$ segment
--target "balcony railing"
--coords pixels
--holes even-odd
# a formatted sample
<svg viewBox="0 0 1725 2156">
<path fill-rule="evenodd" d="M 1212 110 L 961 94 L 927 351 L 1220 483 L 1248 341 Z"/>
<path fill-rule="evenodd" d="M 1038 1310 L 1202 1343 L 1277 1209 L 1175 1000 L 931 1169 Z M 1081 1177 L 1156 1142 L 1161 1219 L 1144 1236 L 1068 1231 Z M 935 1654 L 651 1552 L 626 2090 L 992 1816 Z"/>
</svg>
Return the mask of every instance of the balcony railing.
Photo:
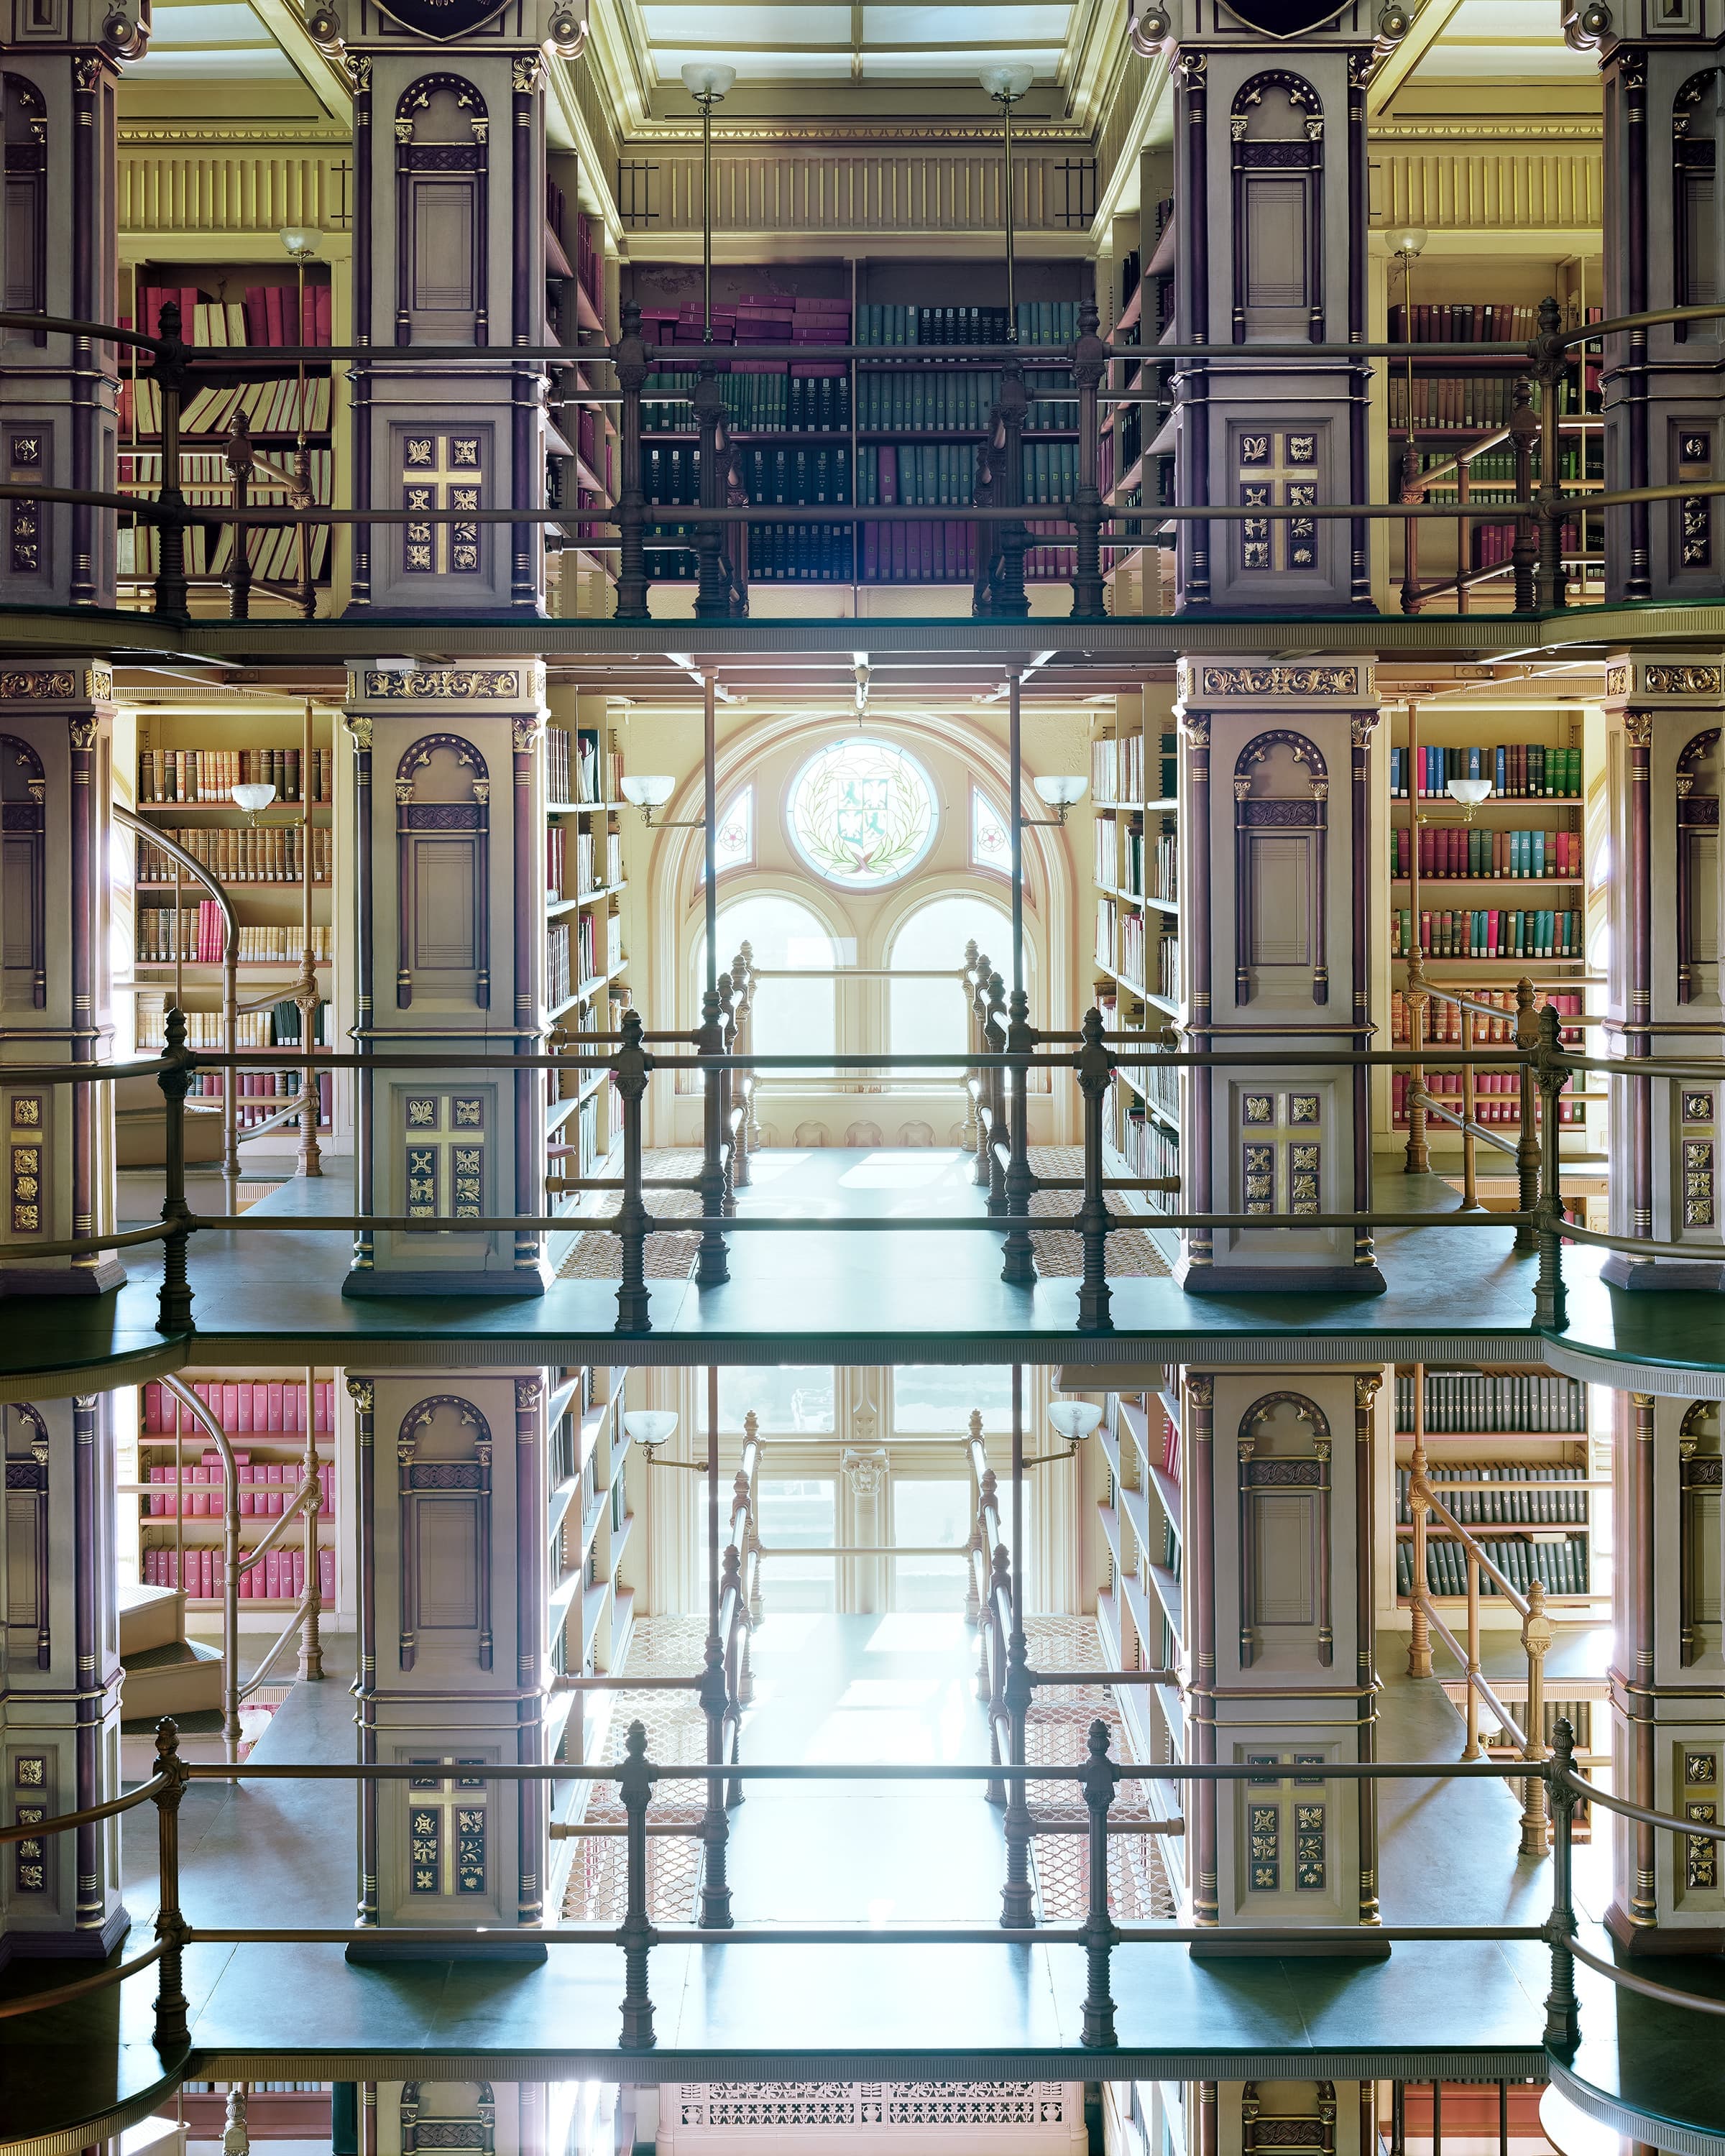
<svg viewBox="0 0 1725 2156">
<path fill-rule="evenodd" d="M 892 362 L 896 369 L 969 361 L 999 370 L 1000 388 L 979 436 L 973 493 L 955 519 L 973 527 L 978 563 L 973 613 L 1010 620 L 1029 613 L 1024 556 L 1045 537 L 1031 524 L 1071 532 L 1073 620 L 1106 619 L 1105 549 L 1159 544 L 1173 527 L 1257 521 L 1348 522 L 1358 549 L 1371 521 L 1400 523 L 1409 537 L 1401 606 L 1414 613 L 1445 593 L 1462 610 L 1478 578 L 1466 571 L 1447 585 L 1420 586 L 1415 534 L 1430 520 L 1454 526 L 1463 558 L 1474 526 L 1514 524 L 1517 538 L 1508 565 L 1517 615 L 1556 613 L 1568 603 L 1562 531 L 1568 517 L 1725 494 L 1725 481 L 1695 480 L 1665 486 L 1564 494 L 1557 387 L 1576 362 L 1576 347 L 1635 329 L 1725 317 L 1725 304 L 1656 311 L 1564 331 L 1555 301 L 1545 302 L 1538 335 L 1524 343 L 1259 344 L 1222 350 L 1207 344 L 1109 345 L 1098 336 L 1096 310 L 1086 303 L 1070 347 L 946 346 L 922 363 L 916 347 L 839 345 L 747 347 L 752 362 Z M 1235 362 L 1253 366 L 1450 358 L 1524 359 L 1527 369 L 1507 438 L 1516 447 L 1514 490 L 1507 500 L 1474 502 L 1463 484 L 1453 505 L 1423 498 L 1434 475 L 1410 475 L 1394 502 L 1228 505 L 1184 501 L 1111 508 L 1101 487 L 1101 408 L 1163 404 L 1160 394 L 1110 386 L 1111 370 L 1189 359 L 1212 373 Z M 701 450 L 701 501 L 685 505 L 648 502 L 641 478 L 642 401 L 650 359 L 633 307 L 624 308 L 624 334 L 608 351 L 552 346 L 510 348 L 511 367 L 610 367 L 617 388 L 574 398 L 620 409 L 621 482 L 614 505 L 588 510 L 521 502 L 465 509 L 248 507 L 239 483 L 234 506 L 211 511 L 187 506 L 182 485 L 178 413 L 201 377 L 249 356 L 244 348 L 187 346 L 171 302 L 157 336 L 17 310 L 0 311 L 0 326 L 76 335 L 147 352 L 162 403 L 162 483 L 154 498 L 18 482 L 0 483 L 0 498 L 82 506 L 152 527 L 159 550 L 152 610 L 176 623 L 189 619 L 185 535 L 196 526 L 228 523 L 235 532 L 229 613 L 243 619 L 250 603 L 246 535 L 256 527 L 386 529 L 408 524 L 508 525 L 524 544 L 532 527 L 578 525 L 615 531 L 616 619 L 648 621 L 651 557 L 672 547 L 696 553 L 696 619 L 731 620 L 748 611 L 748 532 L 763 524 L 847 528 L 855 557 L 864 526 L 953 522 L 954 506 L 845 502 L 762 504 L 748 500 L 718 379 L 725 360 L 701 347 L 692 403 Z M 1030 403 L 1025 377 L 1052 372 L 1079 407 L 1077 482 L 1065 501 L 1026 502 L 1020 450 Z M 386 356 L 368 346 L 275 347 L 277 360 L 379 363 Z M 416 366 L 496 367 L 493 350 L 414 346 Z M 1543 391 L 1537 419 L 1531 407 L 1532 383 Z"/>
</svg>

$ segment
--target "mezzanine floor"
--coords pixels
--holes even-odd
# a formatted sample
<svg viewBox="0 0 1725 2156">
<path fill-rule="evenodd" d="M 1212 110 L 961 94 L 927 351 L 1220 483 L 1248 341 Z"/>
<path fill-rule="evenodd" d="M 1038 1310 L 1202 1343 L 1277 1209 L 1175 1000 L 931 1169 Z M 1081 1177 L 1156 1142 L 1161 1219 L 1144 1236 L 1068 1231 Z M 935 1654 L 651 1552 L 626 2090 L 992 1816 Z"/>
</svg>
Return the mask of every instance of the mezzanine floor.
<svg viewBox="0 0 1725 2156">
<path fill-rule="evenodd" d="M 334 1945 L 194 1945 L 187 1958 L 193 2043 L 184 2060 L 159 2061 L 150 2041 L 149 1973 L 98 1999 L 10 2025 L 0 2056 L 0 2148 L 76 2149 L 104 2121 L 141 2116 L 179 2078 L 393 2079 L 438 2067 L 439 2077 L 660 2080 L 1152 2078 L 1526 2076 L 1548 2070 L 1541 2036 L 1548 1956 L 1535 1943 L 1399 1943 L 1387 1960 L 1194 1959 L 1181 1946 L 1123 1946 L 1113 1958 L 1121 2051 L 1103 2059 L 1078 2046 L 1083 1958 L 1076 1946 L 661 1946 L 651 1958 L 660 2045 L 644 2059 L 618 2052 L 620 1956 L 613 1946 L 554 1947 L 542 1966 L 434 1959 L 410 1965 L 353 1967 Z M 999 1818 L 972 1782 L 899 1795 L 879 1783 L 762 1785 L 732 1816 L 731 1876 L 739 1922 L 994 1922 L 1003 1862 Z M 956 1616 L 769 1617 L 758 1637 L 757 1703 L 745 1719 L 745 1757 L 782 1761 L 974 1760 L 987 1756 L 967 1633 Z M 195 1784 L 183 1810 L 185 1902 L 193 1923 L 346 1925 L 354 1904 L 355 1803 L 346 1784 Z M 1385 1784 L 1380 1812 L 1386 1922 L 1536 1922 L 1548 1906 L 1548 1866 L 1516 1856 L 1515 1804 L 1501 1784 Z M 1725 2095 L 1709 2060 L 1713 2024 L 1645 2005 L 1581 1973 L 1583 2048 L 1564 2085 L 1594 2108 L 1614 2098 L 1686 2126 L 1640 2135 L 1695 2156 L 1725 2151 Z M 1404 1642 L 1384 1637 L 1379 1752 L 1389 1759 L 1455 1758 L 1461 1725 L 1436 1684 L 1403 1678 Z M 352 1758 L 352 1705 L 340 1676 L 294 1690 L 253 1755 L 274 1763 Z M 154 1902 L 152 1824 L 137 1817 L 125 1839 L 132 1953 L 147 1942 Z M 1595 1946 L 1601 1851 L 1583 1852 L 1584 1933 Z M 44 1980 L 41 1965 L 0 1977 L 0 1993 Z M 1665 1981 L 1708 1981 L 1655 1963 Z"/>
<path fill-rule="evenodd" d="M 1534 1259 L 1513 1254 L 1509 1228 L 1435 1226 L 1383 1230 L 1377 1249 L 1388 1291 L 1373 1296 L 1322 1292 L 1188 1296 L 1172 1277 L 1136 1275 L 1113 1282 L 1113 1332 L 1100 1337 L 1076 1332 L 1078 1281 L 1059 1276 L 1023 1288 L 1002 1283 L 998 1237 L 975 1230 L 741 1232 L 732 1235 L 729 1284 L 706 1290 L 683 1278 L 650 1281 L 651 1332 L 618 1335 L 614 1284 L 590 1277 L 556 1281 L 542 1297 L 342 1297 L 350 1238 L 339 1230 L 200 1231 L 191 1242 L 195 1332 L 165 1340 L 156 1327 L 159 1260 L 152 1245 L 128 1257 L 128 1282 L 108 1296 L 13 1303 L 0 1333 L 0 1399 L 51 1398 L 207 1363 L 318 1362 L 360 1368 L 503 1368 L 597 1359 L 634 1366 L 760 1363 L 1204 1363 L 1212 1366 L 1429 1360 L 1543 1365 L 1599 1383 L 1695 1397 L 1725 1394 L 1725 1324 L 1713 1294 L 1612 1290 L 1599 1280 L 1600 1253 L 1568 1248 L 1568 1327 L 1559 1335 L 1533 1327 Z M 759 1153 L 740 1211 L 803 1217 L 983 1214 L 966 1159 L 948 1151 L 865 1152 L 835 1148 Z M 353 1204 L 350 1163 L 331 1159 L 322 1178 L 285 1182 L 251 1212 L 288 1221 L 347 1214 Z M 1435 1222 L 1459 1200 L 1438 1176 L 1409 1178 L 1379 1161 L 1376 1196 L 1385 1209 L 1429 1211 Z"/>
</svg>

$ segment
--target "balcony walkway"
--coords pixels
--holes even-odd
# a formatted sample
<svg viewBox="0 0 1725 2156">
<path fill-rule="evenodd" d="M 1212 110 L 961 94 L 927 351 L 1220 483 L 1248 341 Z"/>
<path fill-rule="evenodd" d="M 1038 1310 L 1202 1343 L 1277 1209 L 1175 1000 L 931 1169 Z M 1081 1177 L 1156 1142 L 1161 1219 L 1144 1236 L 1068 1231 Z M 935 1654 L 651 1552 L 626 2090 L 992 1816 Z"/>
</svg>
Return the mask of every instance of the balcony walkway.
<svg viewBox="0 0 1725 2156">
<path fill-rule="evenodd" d="M 1121 2051 L 1103 2057 L 1078 2046 L 1081 1950 L 978 1943 L 952 1947 L 660 1947 L 651 1958 L 659 2041 L 646 2074 L 681 2079 L 943 2079 L 1432 2076 L 1471 2079 L 1539 2075 L 1547 1958 L 1542 1947 L 1488 1943 L 1399 1944 L 1387 1960 L 1194 1959 L 1182 1946 L 1123 1946 L 1113 1961 Z M 613 1946 L 553 1948 L 543 1966 L 439 1959 L 390 1968 L 350 1966 L 338 1947 L 208 1944 L 187 1954 L 193 2052 L 178 2070 L 198 2078 L 398 2078 L 432 2070 L 446 2078 L 643 2078 L 643 2061 L 617 2051 L 622 1958 Z M 732 1817 L 733 1911 L 739 1922 L 994 1922 L 1003 1859 L 999 1818 L 972 1783 L 898 1795 L 880 1784 L 762 1786 Z M 744 1722 L 746 1757 L 787 1760 L 965 1760 L 986 1756 L 968 1635 L 955 1617 L 768 1617 L 759 1637 L 757 1703 Z M 186 1906 L 192 1922 L 347 1925 L 354 1903 L 355 1800 L 341 1784 L 195 1784 L 184 1806 Z M 1547 1907 L 1548 1867 L 1516 1857 L 1515 1804 L 1497 1784 L 1387 1785 L 1382 1805 L 1384 1917 L 1390 1921 L 1538 1921 Z M 87 2143 L 104 2117 L 138 2115 L 170 2087 L 150 2042 L 152 1974 L 99 1999 L 13 2025 L 0 2051 L 0 2149 L 73 2123 Z M 1585 2076 L 1615 2088 L 1618 2072 L 1689 2120 L 1717 2115 L 1722 2103 L 1704 2025 L 1620 1995 L 1581 1971 Z M 267 1761 L 351 1759 L 353 1712 L 336 1640 L 331 1681 L 295 1688 L 254 1754 Z M 1380 1751 L 1388 1758 L 1455 1757 L 1461 1724 L 1437 1686 L 1399 1678 L 1405 1643 L 1386 1636 Z M 146 1942 L 153 1901 L 153 1819 L 134 1815 L 126 1835 L 132 1953 Z M 1661 2141 L 1705 2153 L 1725 2144 L 1721 2137 Z M 8 1993 L 42 1974 L 13 1969 L 0 1980 Z"/>
<path fill-rule="evenodd" d="M 1187 1295 L 1171 1277 L 1132 1275 L 1114 1282 L 1111 1334 L 1076 1334 L 1078 1281 L 1064 1276 L 1020 1288 L 1001 1282 L 999 1240 L 982 1232 L 741 1232 L 730 1238 L 730 1283 L 705 1291 L 683 1278 L 650 1281 L 652 1332 L 618 1336 L 614 1286 L 592 1277 L 556 1281 L 542 1297 L 342 1298 L 351 1243 L 344 1232 L 198 1233 L 190 1245 L 195 1335 L 166 1340 L 155 1330 L 159 1259 L 153 1245 L 130 1256 L 128 1283 L 108 1296 L 33 1300 L 25 1322 L 0 1327 L 0 1398 L 52 1397 L 208 1363 L 396 1363 L 470 1369 L 584 1361 L 665 1366 L 788 1360 L 803 1363 L 1204 1361 L 1214 1366 L 1297 1361 L 1460 1360 L 1480 1364 L 1534 1363 L 1597 1383 L 1692 1396 L 1725 1394 L 1725 1335 L 1712 1295 L 1615 1291 L 1599 1282 L 1599 1253 L 1568 1248 L 1569 1326 L 1559 1335 L 1532 1328 L 1534 1259 L 1513 1255 L 1510 1228 L 1386 1229 L 1377 1242 L 1387 1293 Z M 746 1213 L 979 1215 L 983 1206 L 963 1157 L 945 1149 L 913 1152 L 822 1149 L 756 1155 L 754 1186 L 738 1198 Z M 321 1179 L 286 1181 L 251 1210 L 280 1218 L 341 1214 L 351 1209 L 350 1163 L 333 1160 Z M 1452 1211 L 1457 1194 L 1439 1177 L 1405 1178 L 1379 1163 L 1377 1194 L 1387 1209 Z"/>
</svg>

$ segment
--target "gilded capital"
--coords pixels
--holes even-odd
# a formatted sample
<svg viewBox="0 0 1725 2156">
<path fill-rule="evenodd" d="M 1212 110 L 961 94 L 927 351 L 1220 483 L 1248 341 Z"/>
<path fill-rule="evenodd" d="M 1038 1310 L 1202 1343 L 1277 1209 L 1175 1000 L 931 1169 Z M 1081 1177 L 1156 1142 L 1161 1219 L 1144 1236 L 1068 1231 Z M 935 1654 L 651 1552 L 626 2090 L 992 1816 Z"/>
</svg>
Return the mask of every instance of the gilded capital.
<svg viewBox="0 0 1725 2156">
<path fill-rule="evenodd" d="M 515 1382 L 515 1400 L 517 1411 L 524 1413 L 531 1410 L 537 1405 L 542 1394 L 542 1381 L 536 1377 L 516 1378 Z"/>
<path fill-rule="evenodd" d="M 1214 1377 L 1208 1375 L 1189 1376 L 1187 1381 L 1187 1393 L 1189 1399 L 1194 1407 L 1208 1409 L 1214 1404 Z"/>
<path fill-rule="evenodd" d="M 373 740 L 373 721 L 369 714 L 347 713 L 345 716 L 345 724 L 352 737 L 357 751 L 370 752 Z"/>
<path fill-rule="evenodd" d="M 357 1413 L 363 1415 L 370 1415 L 374 1410 L 374 1388 L 372 1380 L 349 1376 L 346 1381 L 347 1389 Z"/>
<path fill-rule="evenodd" d="M 1368 1411 L 1373 1408 L 1383 1382 L 1381 1374 L 1374 1373 L 1355 1377 L 1356 1406 Z"/>
</svg>

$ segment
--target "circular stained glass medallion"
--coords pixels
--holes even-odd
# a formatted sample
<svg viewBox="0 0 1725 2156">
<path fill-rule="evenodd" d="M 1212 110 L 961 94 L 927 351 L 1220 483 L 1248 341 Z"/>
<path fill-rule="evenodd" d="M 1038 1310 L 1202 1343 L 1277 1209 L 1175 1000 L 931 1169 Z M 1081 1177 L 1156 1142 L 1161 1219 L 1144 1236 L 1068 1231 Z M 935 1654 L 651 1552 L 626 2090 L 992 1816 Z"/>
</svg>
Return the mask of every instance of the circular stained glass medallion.
<svg viewBox="0 0 1725 2156">
<path fill-rule="evenodd" d="M 867 737 L 850 737 L 827 747 L 805 763 L 792 787 L 788 819 L 793 842 L 809 866 L 827 880 L 854 890 L 880 887 L 905 876 L 925 858 L 936 834 L 937 815 L 932 783 L 916 759 L 893 744 Z"/>
</svg>

